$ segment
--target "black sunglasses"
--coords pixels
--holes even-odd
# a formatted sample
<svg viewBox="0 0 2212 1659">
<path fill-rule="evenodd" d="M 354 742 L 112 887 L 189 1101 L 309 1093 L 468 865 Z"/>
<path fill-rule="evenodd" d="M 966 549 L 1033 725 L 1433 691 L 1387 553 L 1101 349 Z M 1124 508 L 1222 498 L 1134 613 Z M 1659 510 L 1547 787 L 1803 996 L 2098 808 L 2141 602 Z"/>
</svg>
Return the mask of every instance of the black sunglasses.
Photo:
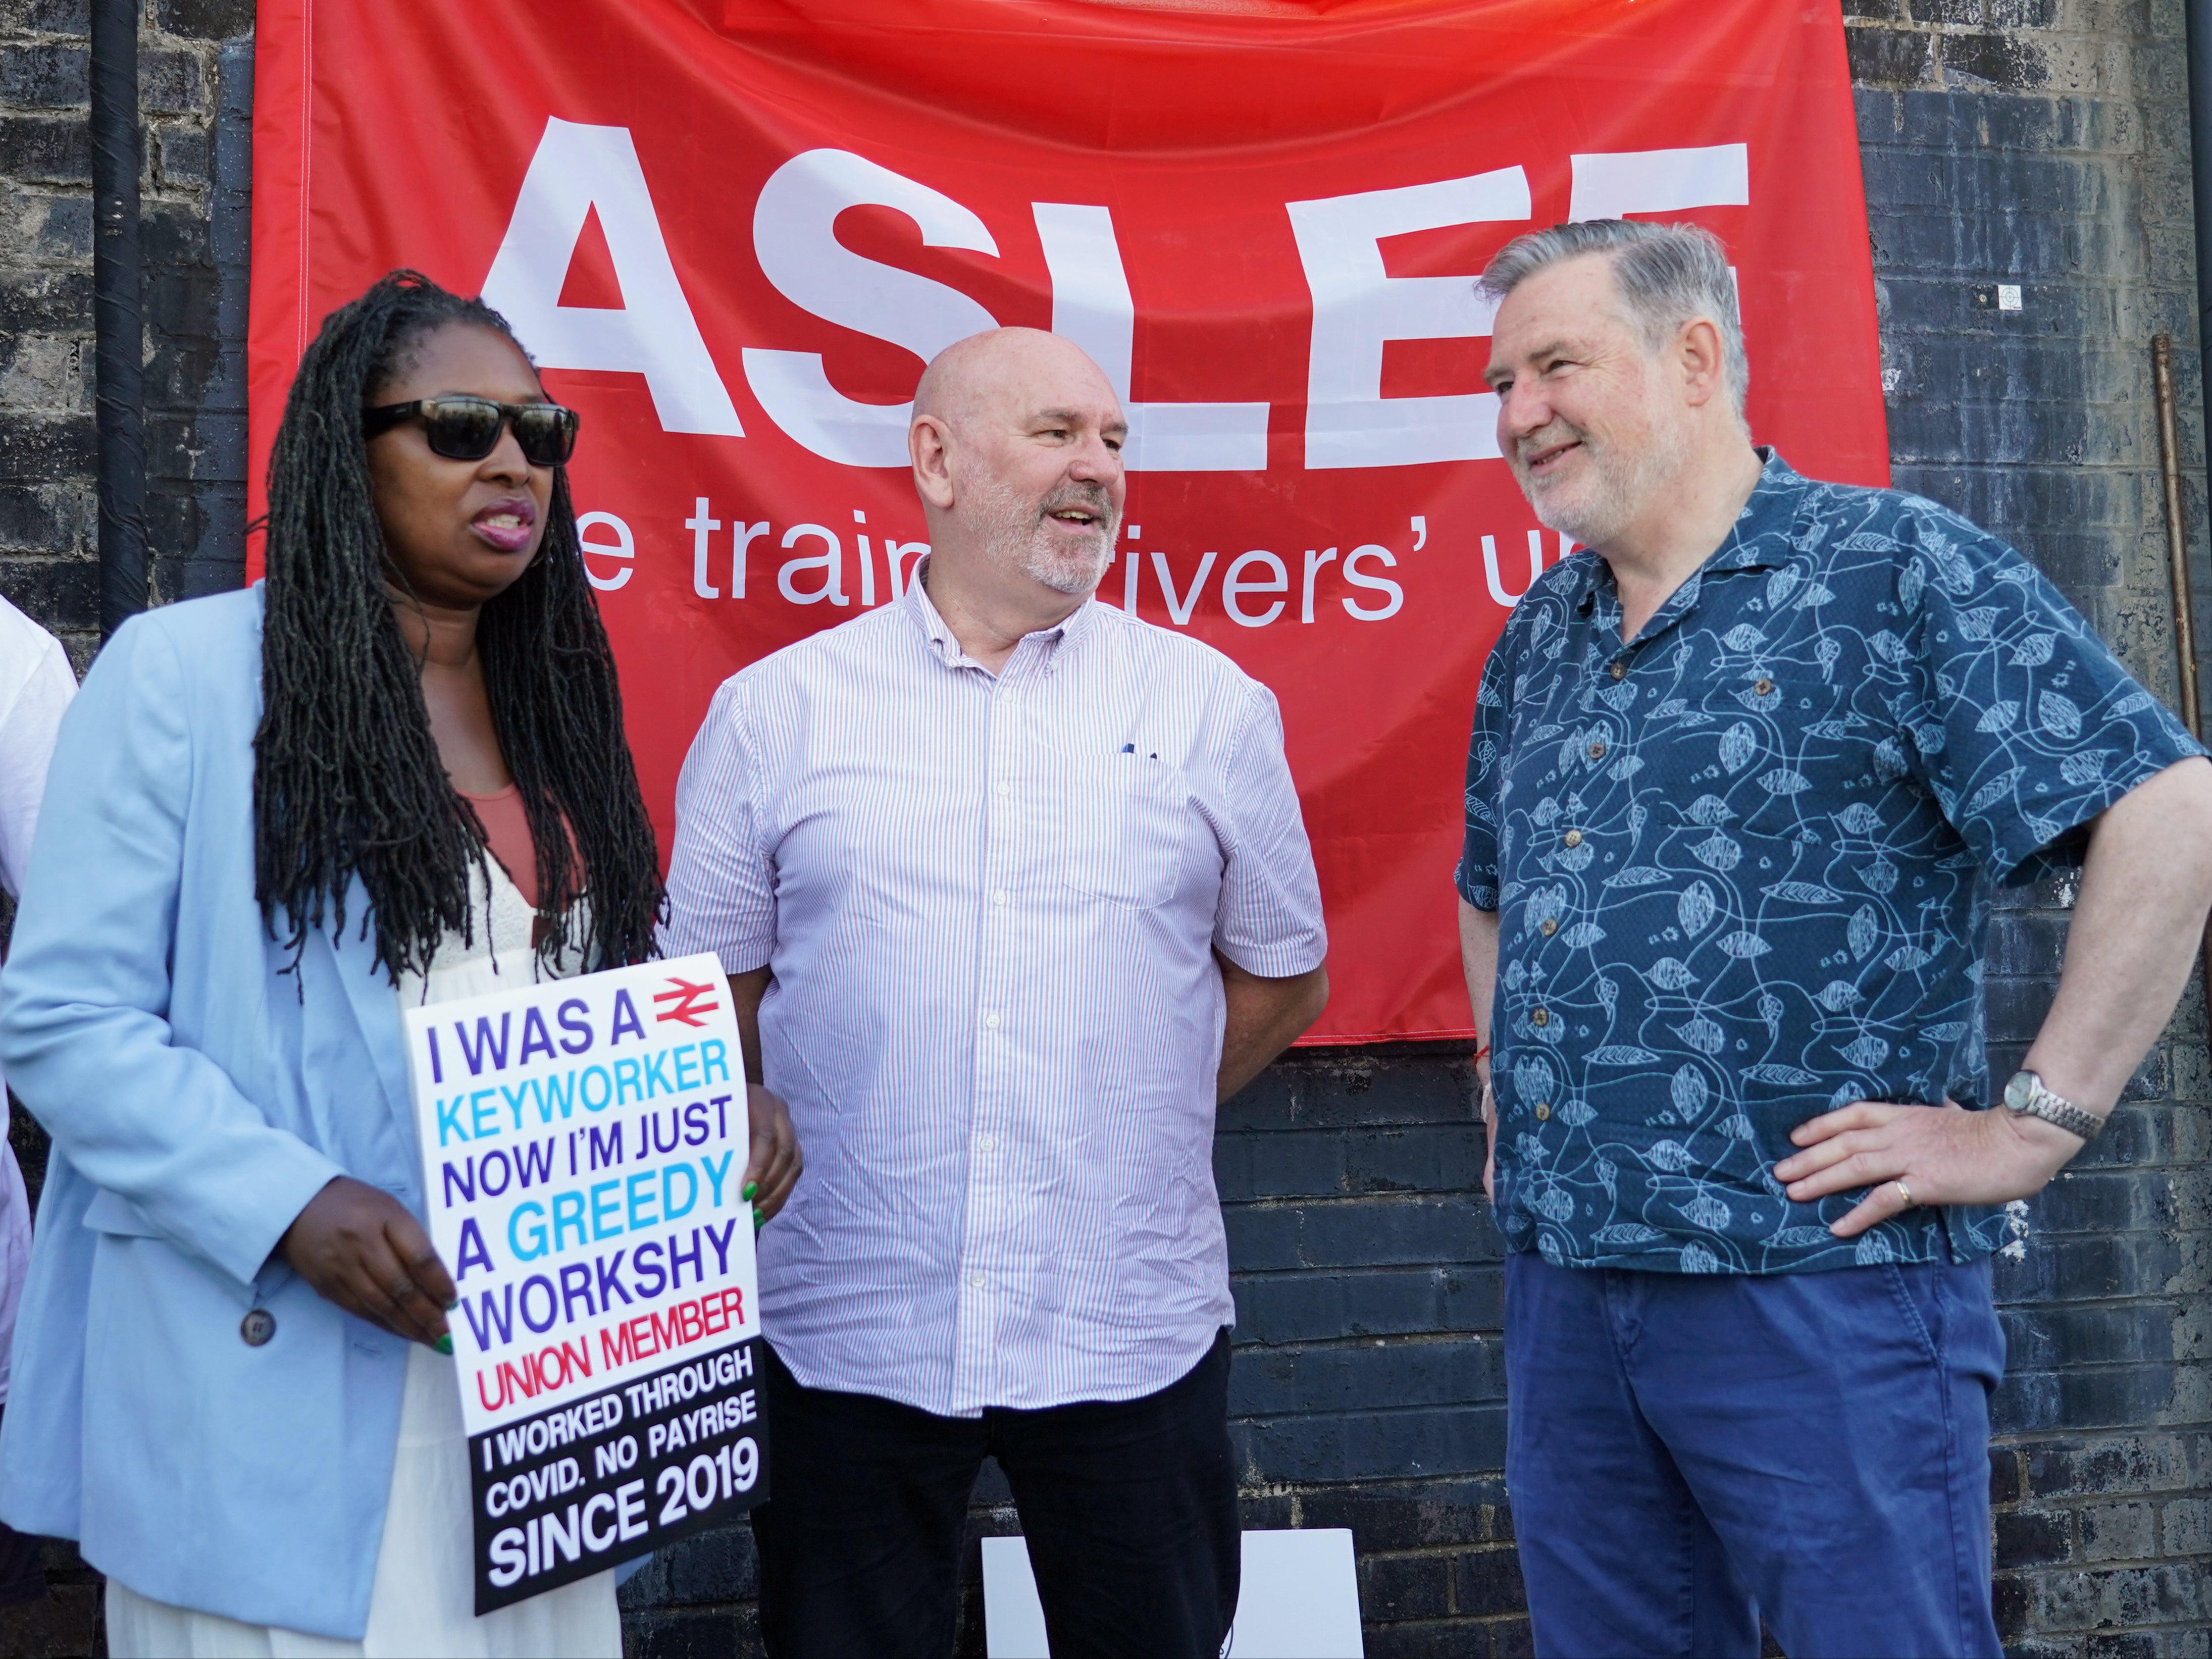
<svg viewBox="0 0 2212 1659">
<path fill-rule="evenodd" d="M 535 467 L 563 465 L 573 455 L 580 421 L 576 410 L 551 403 L 507 404 L 472 396 L 449 396 L 364 409 L 363 437 L 371 439 L 409 419 L 420 419 L 430 449 L 441 457 L 464 462 L 481 461 L 495 450 L 504 428 L 510 422 L 524 457 Z"/>
</svg>

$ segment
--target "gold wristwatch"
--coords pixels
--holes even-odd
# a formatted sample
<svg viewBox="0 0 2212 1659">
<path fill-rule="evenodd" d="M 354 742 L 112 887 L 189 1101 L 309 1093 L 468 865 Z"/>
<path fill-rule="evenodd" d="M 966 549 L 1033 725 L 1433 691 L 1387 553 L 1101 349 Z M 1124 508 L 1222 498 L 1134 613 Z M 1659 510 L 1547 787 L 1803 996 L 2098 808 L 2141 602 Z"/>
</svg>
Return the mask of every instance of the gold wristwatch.
<svg viewBox="0 0 2212 1659">
<path fill-rule="evenodd" d="M 2002 1091 L 2003 1106 L 2017 1115 L 2038 1117 L 2080 1137 L 2085 1143 L 2094 1141 L 2101 1132 L 2106 1120 L 2064 1099 L 2047 1087 L 2037 1073 L 2023 1069 L 2014 1075 Z"/>
</svg>

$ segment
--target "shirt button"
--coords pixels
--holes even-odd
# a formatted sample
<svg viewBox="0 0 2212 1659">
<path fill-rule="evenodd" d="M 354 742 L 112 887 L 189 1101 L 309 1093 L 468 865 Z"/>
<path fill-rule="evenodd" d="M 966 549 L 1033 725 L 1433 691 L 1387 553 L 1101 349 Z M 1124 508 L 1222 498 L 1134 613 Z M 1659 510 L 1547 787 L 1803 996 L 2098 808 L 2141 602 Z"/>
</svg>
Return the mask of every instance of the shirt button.
<svg viewBox="0 0 2212 1659">
<path fill-rule="evenodd" d="M 1534 1115 L 1539 1121 L 1547 1121 L 1551 1115 L 1551 1105 L 1546 1102 L 1540 1102 L 1534 1107 Z"/>
<path fill-rule="evenodd" d="M 1596 741 L 1589 744 L 1588 751 L 1589 757 L 1594 760 L 1601 759 L 1607 751 L 1607 745 L 1602 741 Z"/>
<path fill-rule="evenodd" d="M 995 1012 L 986 1013 L 984 1025 L 988 1029 L 996 1030 L 1000 1024 L 1000 1015 Z"/>
<path fill-rule="evenodd" d="M 1550 1014 L 1546 1008 L 1540 1006 L 1533 1011 L 1530 1018 L 1533 1024 L 1540 1028 L 1547 1026 L 1550 1021 Z"/>
<path fill-rule="evenodd" d="M 1617 660 L 1609 665 L 1608 672 L 1613 680 L 1619 681 L 1624 679 L 1627 672 L 1626 664 Z"/>
<path fill-rule="evenodd" d="M 1007 902 L 1007 894 L 1004 889 L 994 890 L 993 897 L 994 905 L 1004 906 Z"/>
<path fill-rule="evenodd" d="M 1563 837 L 1565 847 L 1571 848 L 1578 847 L 1583 843 L 1583 836 L 1578 830 L 1569 830 Z"/>
<path fill-rule="evenodd" d="M 1010 793 L 1010 784 L 1002 781 L 996 785 L 996 793 L 1003 798 Z"/>
<path fill-rule="evenodd" d="M 1550 937 L 1557 932 L 1558 923 L 1556 919 L 1548 917 L 1542 920 L 1540 925 L 1540 931 L 1545 937 Z"/>
<path fill-rule="evenodd" d="M 276 1327 L 275 1316 L 265 1310 L 257 1308 L 248 1312 L 240 1322 L 240 1331 L 241 1339 L 250 1347 L 258 1347 L 266 1344 L 273 1338 Z"/>
<path fill-rule="evenodd" d="M 1754 682 L 1753 690 L 1757 696 L 1765 696 L 1771 694 L 1774 689 L 1774 683 L 1771 678 L 1761 677 Z"/>
<path fill-rule="evenodd" d="M 994 1149 L 994 1139 L 992 1135 L 986 1133 L 978 1137 L 976 1145 L 979 1151 L 987 1154 Z"/>
<path fill-rule="evenodd" d="M 985 1275 L 981 1273 L 978 1272 L 969 1274 L 969 1283 L 972 1287 L 980 1289 L 983 1287 L 986 1282 Z"/>
</svg>

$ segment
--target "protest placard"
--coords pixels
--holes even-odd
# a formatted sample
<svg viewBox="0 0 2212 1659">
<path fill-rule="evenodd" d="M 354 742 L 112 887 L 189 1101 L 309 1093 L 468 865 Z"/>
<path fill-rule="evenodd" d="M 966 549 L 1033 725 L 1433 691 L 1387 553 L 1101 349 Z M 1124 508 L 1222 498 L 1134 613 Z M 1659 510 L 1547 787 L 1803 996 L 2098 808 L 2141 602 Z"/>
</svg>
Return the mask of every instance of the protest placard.
<svg viewBox="0 0 2212 1659">
<path fill-rule="evenodd" d="M 749 1133 L 739 1036 L 726 981 L 715 957 L 703 954 L 407 1009 L 404 1023 L 434 1243 L 453 1273 L 461 1299 L 449 1316 L 471 1456 L 477 1613 L 480 1614 L 605 1570 L 747 1510 L 768 1496 L 765 1427 L 759 1416 L 753 1345 L 760 1334 L 750 1204 L 743 1193 Z"/>
</svg>

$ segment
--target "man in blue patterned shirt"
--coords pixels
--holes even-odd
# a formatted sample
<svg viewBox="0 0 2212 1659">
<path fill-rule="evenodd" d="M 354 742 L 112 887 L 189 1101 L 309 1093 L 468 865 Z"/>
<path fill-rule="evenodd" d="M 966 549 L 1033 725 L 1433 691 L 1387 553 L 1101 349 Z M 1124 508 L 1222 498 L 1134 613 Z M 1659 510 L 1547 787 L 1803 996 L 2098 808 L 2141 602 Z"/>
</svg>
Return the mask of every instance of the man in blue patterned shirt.
<svg viewBox="0 0 2212 1659">
<path fill-rule="evenodd" d="M 1741 411 L 1747 373 L 1725 254 L 1705 232 L 1605 221 L 1519 238 L 1483 278 L 1498 307 L 1487 379 L 1499 395 L 1499 444 L 1540 520 L 1586 546 L 1545 574 L 1517 605 L 1481 679 L 1468 773 L 1460 914 L 1470 995 L 1493 1054 L 1485 1081 L 1498 1221 L 1507 1240 L 1508 1479 L 1540 1654 L 1757 1654 L 1761 1613 L 1789 1654 L 1998 1654 L 1989 1572 L 1988 1398 L 2003 1368 L 1987 1264 L 2007 1201 L 2034 1194 L 2094 1134 L 2179 998 L 2212 893 L 2212 771 L 2198 746 L 2019 553 L 1924 499 L 1809 481 L 1752 442 Z M 1980 977 L 1990 890 L 2087 850 L 2058 999 L 1997 1110 L 1982 1051 Z"/>
</svg>

